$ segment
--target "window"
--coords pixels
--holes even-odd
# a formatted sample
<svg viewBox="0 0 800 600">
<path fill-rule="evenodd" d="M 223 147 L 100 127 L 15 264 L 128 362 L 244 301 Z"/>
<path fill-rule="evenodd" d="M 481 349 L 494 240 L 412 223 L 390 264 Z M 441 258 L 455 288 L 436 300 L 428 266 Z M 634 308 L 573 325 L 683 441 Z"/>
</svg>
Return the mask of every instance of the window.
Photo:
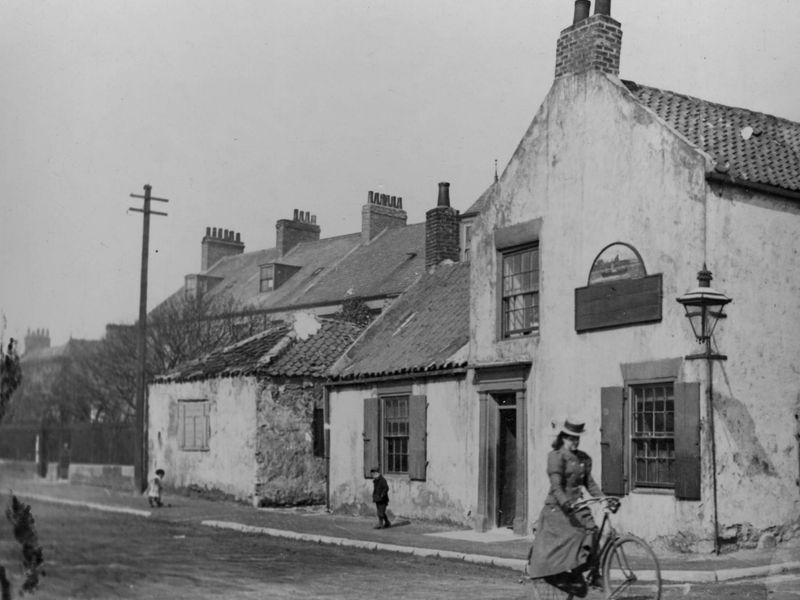
<svg viewBox="0 0 800 600">
<path fill-rule="evenodd" d="M 260 282 L 259 291 L 263 293 L 274 289 L 274 265 L 264 265 L 260 267 Z"/>
<path fill-rule="evenodd" d="M 414 480 L 424 480 L 426 475 L 427 459 L 426 451 L 427 425 L 426 421 L 427 401 L 425 396 L 410 395 L 406 393 L 393 393 L 364 399 L 364 475 L 368 478 L 370 469 L 377 466 L 387 475 L 405 475 Z"/>
<path fill-rule="evenodd" d="M 501 308 L 502 330 L 502 338 L 516 337 L 529 334 L 537 330 L 539 325 L 539 249 L 537 245 L 502 254 L 502 304 Z"/>
<path fill-rule="evenodd" d="M 184 294 L 186 299 L 192 299 L 196 298 L 197 294 L 198 282 L 196 276 L 190 275 L 185 277 L 185 287 Z"/>
<path fill-rule="evenodd" d="M 386 473 L 408 473 L 408 437 L 409 427 L 408 396 L 383 397 L 383 441 L 384 469 Z"/>
<path fill-rule="evenodd" d="M 677 498 L 689 500 L 699 500 L 701 483 L 700 454 L 700 384 L 660 380 L 651 382 L 638 381 L 625 387 L 610 387 L 601 389 L 601 488 L 608 495 L 623 495 L 633 490 L 673 489 Z"/>
<path fill-rule="evenodd" d="M 464 224 L 463 231 L 462 256 L 462 261 L 468 261 L 470 257 L 470 249 L 472 233 L 472 223 Z"/>
<path fill-rule="evenodd" d="M 188 451 L 201 451 L 209 449 L 210 426 L 210 405 L 208 401 L 198 400 L 179 401 L 179 427 L 180 449 Z"/>
<path fill-rule="evenodd" d="M 633 426 L 631 434 L 633 486 L 638 487 L 674 487 L 675 479 L 674 403 L 673 383 L 662 384 L 640 385 L 631 386 L 631 422 Z"/>
</svg>

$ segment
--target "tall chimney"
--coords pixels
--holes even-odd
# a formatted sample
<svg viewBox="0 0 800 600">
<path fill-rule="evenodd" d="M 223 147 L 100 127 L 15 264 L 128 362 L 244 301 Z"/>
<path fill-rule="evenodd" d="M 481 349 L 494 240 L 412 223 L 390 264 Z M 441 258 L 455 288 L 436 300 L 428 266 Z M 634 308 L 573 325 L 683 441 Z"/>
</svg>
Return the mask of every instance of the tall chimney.
<svg viewBox="0 0 800 600">
<path fill-rule="evenodd" d="M 450 207 L 449 190 L 449 182 L 440 182 L 439 187 L 437 206 L 427 211 L 425 233 L 426 242 L 425 255 L 425 262 L 426 270 L 434 267 L 444 260 L 451 260 L 456 263 L 459 259 L 459 234 L 458 211 Z"/>
<path fill-rule="evenodd" d="M 36 350 L 50 348 L 51 342 L 49 332 L 47 329 L 37 329 L 33 331 L 28 329 L 24 338 L 24 353 L 27 354 Z"/>
<path fill-rule="evenodd" d="M 576 0 L 575 3 L 573 24 L 577 23 L 582 20 L 589 16 L 590 6 L 590 0 Z"/>
<path fill-rule="evenodd" d="M 207 270 L 221 259 L 225 257 L 238 255 L 243 253 L 245 246 L 241 239 L 240 234 L 232 231 L 221 228 L 206 227 L 206 233 L 201 242 L 201 273 Z"/>
<path fill-rule="evenodd" d="M 611 0 L 596 0 L 594 15 L 589 16 L 590 0 L 576 0 L 574 21 L 572 25 L 562 31 L 557 43 L 555 73 L 555 78 L 583 73 L 593 69 L 615 76 L 619 75 L 622 34 L 621 25 L 610 16 Z"/>
<path fill-rule="evenodd" d="M 407 214 L 402 207 L 402 197 L 390 196 L 369 190 L 367 203 L 362 208 L 362 243 L 367 243 L 385 229 L 405 226 L 407 222 Z"/>
<path fill-rule="evenodd" d="M 276 222 L 276 246 L 279 256 L 283 256 L 298 244 L 303 242 L 318 241 L 320 238 L 321 227 L 316 224 L 316 216 L 306 211 L 301 211 L 294 209 L 292 219 L 281 219 Z"/>
</svg>

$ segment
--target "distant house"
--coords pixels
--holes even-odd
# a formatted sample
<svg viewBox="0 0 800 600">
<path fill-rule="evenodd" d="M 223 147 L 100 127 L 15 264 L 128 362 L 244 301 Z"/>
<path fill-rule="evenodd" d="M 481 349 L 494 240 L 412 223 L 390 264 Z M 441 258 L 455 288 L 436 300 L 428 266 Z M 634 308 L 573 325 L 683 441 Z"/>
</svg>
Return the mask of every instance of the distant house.
<svg viewBox="0 0 800 600">
<path fill-rule="evenodd" d="M 270 504 L 318 503 L 325 499 L 325 474 L 321 433 L 325 425 L 323 386 L 329 368 L 341 356 L 367 321 L 390 305 L 425 273 L 426 266 L 459 259 L 459 213 L 449 206 L 448 184 L 440 184 L 437 206 L 428 211 L 425 224 L 407 225 L 401 199 L 371 192 L 362 210 L 361 233 L 322 239 L 314 217 L 297 210 L 293 219 L 277 221 L 276 248 L 246 253 L 238 235 L 219 229 L 207 231 L 202 243 L 202 273 L 187 276 L 185 286 L 164 303 L 184 295 L 203 294 L 225 306 L 235 306 L 239 314 L 263 319 L 262 332 L 232 346 L 216 349 L 157 378 L 149 390 L 148 454 L 150 470 L 160 465 L 171 473 L 170 480 L 176 487 L 199 486 Z M 296 332 L 297 323 L 317 317 L 321 329 L 306 340 Z M 348 313 L 354 301 L 368 315 L 365 320 Z M 324 362 L 317 364 L 313 356 L 324 347 Z M 319 457 L 311 453 L 315 443 Z"/>
<path fill-rule="evenodd" d="M 240 499 L 271 505 L 324 503 L 326 494 L 326 465 L 324 459 L 324 398 L 322 382 L 329 367 L 355 339 L 362 329 L 351 323 L 296 313 L 291 321 L 275 321 L 262 333 L 183 365 L 174 371 L 160 376 L 150 385 L 149 436 L 151 469 L 162 468 L 167 472 L 169 484 L 176 487 L 220 491 Z"/>
</svg>

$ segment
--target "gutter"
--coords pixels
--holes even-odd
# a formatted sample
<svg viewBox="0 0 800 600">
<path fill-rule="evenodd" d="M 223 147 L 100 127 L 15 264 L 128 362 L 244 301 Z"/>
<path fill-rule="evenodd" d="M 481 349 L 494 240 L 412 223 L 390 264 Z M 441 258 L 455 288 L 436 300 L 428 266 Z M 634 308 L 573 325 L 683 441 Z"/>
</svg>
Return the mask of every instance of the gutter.
<svg viewBox="0 0 800 600">
<path fill-rule="evenodd" d="M 376 374 L 362 377 L 358 376 L 352 376 L 345 379 L 338 379 L 334 381 L 329 381 L 326 385 L 330 387 L 339 387 L 351 385 L 356 385 L 390 381 L 426 379 L 466 374 L 469 369 L 465 366 L 461 367 L 454 367 L 428 371 L 423 370 L 419 370 L 400 372 L 392 374 Z"/>
<path fill-rule="evenodd" d="M 736 178 L 730 175 L 725 175 L 715 171 L 711 171 L 706 174 L 706 179 L 713 182 L 741 187 L 747 189 L 770 194 L 796 201 L 800 201 L 800 193 L 771 185 L 748 181 Z"/>
</svg>

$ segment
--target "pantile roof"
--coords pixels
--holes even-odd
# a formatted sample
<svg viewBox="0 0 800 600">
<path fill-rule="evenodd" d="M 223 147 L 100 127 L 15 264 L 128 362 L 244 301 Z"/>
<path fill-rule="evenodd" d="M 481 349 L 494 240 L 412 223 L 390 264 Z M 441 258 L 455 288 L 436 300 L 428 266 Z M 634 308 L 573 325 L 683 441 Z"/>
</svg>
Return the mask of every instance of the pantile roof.
<svg viewBox="0 0 800 600">
<path fill-rule="evenodd" d="M 624 81 L 625 86 L 632 92 L 639 102 L 650 109 L 692 144 L 712 156 L 716 164 L 716 171 L 729 177 L 734 182 L 758 184 L 800 193 L 800 123 L 742 108 L 736 108 L 669 91 L 641 85 L 631 81 Z"/>
<path fill-rule="evenodd" d="M 469 263 L 441 264 L 433 272 L 427 273 L 392 304 L 364 333 L 332 371 L 333 376 L 344 379 L 414 372 L 427 372 L 467 365 L 466 356 L 458 353 L 469 341 Z"/>
<path fill-rule="evenodd" d="M 319 319 L 319 330 L 305 338 L 297 336 L 291 323 L 276 321 L 266 330 L 237 343 L 211 352 L 202 357 L 180 365 L 170 372 L 157 377 L 155 382 L 164 383 L 250 375 L 324 377 L 330 366 L 339 358 L 360 333 L 362 328 L 349 322 L 326 319 Z"/>
</svg>

